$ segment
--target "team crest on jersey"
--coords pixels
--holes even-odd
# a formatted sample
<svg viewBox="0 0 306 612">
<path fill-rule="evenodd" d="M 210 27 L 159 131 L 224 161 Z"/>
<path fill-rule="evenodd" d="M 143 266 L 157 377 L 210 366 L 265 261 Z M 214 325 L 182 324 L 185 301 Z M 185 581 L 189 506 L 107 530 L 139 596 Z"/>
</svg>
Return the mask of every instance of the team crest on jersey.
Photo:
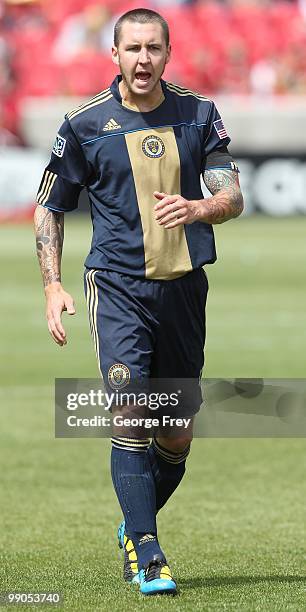
<svg viewBox="0 0 306 612">
<path fill-rule="evenodd" d="M 150 135 L 145 138 L 142 143 L 142 150 L 145 155 L 151 158 L 159 158 L 164 154 L 165 150 L 165 146 L 163 142 L 159 137 L 154 135 Z"/>
<path fill-rule="evenodd" d="M 53 147 L 53 153 L 59 157 L 62 157 L 63 155 L 66 143 L 66 139 L 65 139 L 58 134 L 57 134 Z"/>
<path fill-rule="evenodd" d="M 110 367 L 108 373 L 108 381 L 110 386 L 114 389 L 120 389 L 124 387 L 129 384 L 130 378 L 130 371 L 128 367 L 121 363 L 117 363 Z"/>
</svg>

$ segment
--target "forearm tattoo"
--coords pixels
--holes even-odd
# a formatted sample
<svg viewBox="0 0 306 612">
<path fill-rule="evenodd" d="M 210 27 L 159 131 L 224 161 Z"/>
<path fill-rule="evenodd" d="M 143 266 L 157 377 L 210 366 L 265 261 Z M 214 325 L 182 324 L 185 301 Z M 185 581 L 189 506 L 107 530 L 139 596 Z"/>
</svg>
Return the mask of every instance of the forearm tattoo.
<svg viewBox="0 0 306 612">
<path fill-rule="evenodd" d="M 238 175 L 237 171 L 222 169 L 213 169 L 204 171 L 204 180 L 205 184 L 214 197 L 205 199 L 205 205 L 211 223 L 222 223 L 232 218 L 239 216 L 243 210 L 243 197 L 240 189 Z"/>
<path fill-rule="evenodd" d="M 60 282 L 61 278 L 60 268 L 61 266 L 61 259 L 64 236 L 64 214 L 51 211 L 38 204 L 34 214 L 34 222 L 36 237 L 36 248 L 44 285 L 45 286 L 52 282 Z"/>
</svg>

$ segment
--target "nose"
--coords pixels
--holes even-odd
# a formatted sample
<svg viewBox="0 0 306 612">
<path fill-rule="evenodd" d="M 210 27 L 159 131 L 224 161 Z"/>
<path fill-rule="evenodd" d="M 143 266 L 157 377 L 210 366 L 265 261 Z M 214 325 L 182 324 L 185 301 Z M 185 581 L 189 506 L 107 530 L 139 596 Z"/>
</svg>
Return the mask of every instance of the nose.
<svg viewBox="0 0 306 612">
<path fill-rule="evenodd" d="M 149 61 L 149 57 L 148 52 L 146 47 L 142 47 L 139 53 L 139 63 L 144 64 L 148 63 Z"/>
</svg>

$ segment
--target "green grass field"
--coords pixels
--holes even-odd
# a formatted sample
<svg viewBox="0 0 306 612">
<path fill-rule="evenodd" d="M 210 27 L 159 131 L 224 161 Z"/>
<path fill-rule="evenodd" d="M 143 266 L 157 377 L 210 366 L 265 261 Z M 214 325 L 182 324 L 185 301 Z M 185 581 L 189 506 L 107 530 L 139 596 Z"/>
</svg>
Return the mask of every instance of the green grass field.
<svg viewBox="0 0 306 612">
<path fill-rule="evenodd" d="M 253 611 L 306 610 L 305 481 L 305 441 L 301 439 L 201 439 L 194 442 L 186 478 L 159 517 L 160 539 L 179 584 L 180 592 L 176 598 L 144 599 L 135 588 L 127 588 L 121 580 L 121 556 L 116 546 L 115 532 L 121 517 L 109 475 L 109 441 L 95 439 L 75 440 L 54 440 L 54 377 L 96 377 L 97 369 L 87 321 L 82 284 L 82 265 L 88 246 L 90 231 L 89 224 L 72 216 L 67 221 L 63 270 L 64 286 L 75 296 L 78 316 L 64 319 L 69 338 L 68 345 L 61 349 L 52 343 L 46 328 L 42 287 L 34 253 L 32 226 L 2 226 L 0 246 L 2 267 L 1 306 L 1 465 L 0 591 L 61 592 L 64 598 L 61 609 L 81 612 L 106 610 Z M 211 377 L 305 377 L 306 349 L 305 218 L 278 219 L 255 217 L 232 222 L 216 228 L 219 261 L 208 269 L 210 293 L 207 317 L 206 376 Z M 4 609 L 21 609 L 11 606 Z"/>
</svg>

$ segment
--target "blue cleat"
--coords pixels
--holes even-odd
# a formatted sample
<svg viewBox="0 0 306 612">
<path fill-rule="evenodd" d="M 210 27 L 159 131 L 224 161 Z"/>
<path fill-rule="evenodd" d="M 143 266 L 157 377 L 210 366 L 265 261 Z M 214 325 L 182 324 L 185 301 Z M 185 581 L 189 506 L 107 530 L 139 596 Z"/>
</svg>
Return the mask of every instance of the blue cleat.
<svg viewBox="0 0 306 612">
<path fill-rule="evenodd" d="M 140 582 L 140 592 L 145 595 L 151 595 L 166 594 L 175 595 L 177 592 L 177 587 L 176 583 L 172 577 L 170 569 L 164 559 L 157 555 L 156 554 L 145 569 L 140 570 L 139 574 Z"/>
<path fill-rule="evenodd" d="M 120 549 L 123 549 L 124 553 L 124 562 L 123 577 L 126 582 L 135 584 L 139 584 L 139 578 L 137 556 L 132 540 L 126 536 L 125 531 L 125 521 L 122 521 L 118 529 L 118 544 Z"/>
<path fill-rule="evenodd" d="M 123 520 L 119 526 L 117 534 L 118 534 L 118 545 L 120 549 L 122 549 L 124 545 L 125 524 L 125 523 Z"/>
</svg>

